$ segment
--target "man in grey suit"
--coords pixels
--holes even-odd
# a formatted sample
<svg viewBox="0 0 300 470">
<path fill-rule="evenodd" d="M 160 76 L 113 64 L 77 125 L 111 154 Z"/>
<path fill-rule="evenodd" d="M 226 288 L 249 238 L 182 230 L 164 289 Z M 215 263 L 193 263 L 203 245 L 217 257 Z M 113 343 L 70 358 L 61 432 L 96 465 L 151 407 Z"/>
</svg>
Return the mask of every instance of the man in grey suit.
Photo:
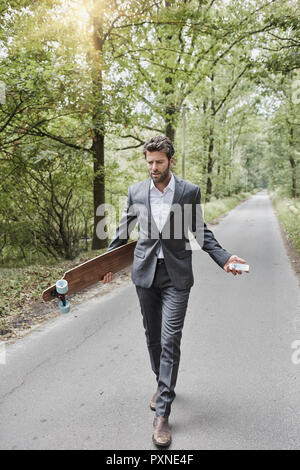
<svg viewBox="0 0 300 470">
<path fill-rule="evenodd" d="M 138 221 L 139 235 L 135 250 L 132 271 L 132 280 L 135 285 L 140 304 L 152 369 L 157 379 L 157 390 L 149 403 L 151 408 L 156 411 L 154 420 L 153 441 L 158 446 L 168 446 L 171 441 L 171 433 L 168 420 L 171 410 L 171 405 L 175 397 L 175 389 L 180 357 L 180 343 L 190 290 L 194 282 L 192 268 L 192 251 L 188 235 L 189 231 L 194 235 L 198 243 L 222 269 L 235 275 L 243 273 L 229 267 L 229 263 L 247 263 L 243 259 L 231 254 L 221 247 L 202 219 L 200 188 L 196 185 L 178 178 L 171 171 L 174 161 L 174 149 L 171 141 L 163 136 L 156 136 L 144 145 L 144 153 L 150 177 L 146 180 L 129 186 L 126 208 L 122 216 L 115 234 L 109 246 L 108 251 L 127 243 L 131 232 Z M 113 277 L 112 273 L 107 273 L 102 281 L 103 283 L 111 281 Z"/>
</svg>

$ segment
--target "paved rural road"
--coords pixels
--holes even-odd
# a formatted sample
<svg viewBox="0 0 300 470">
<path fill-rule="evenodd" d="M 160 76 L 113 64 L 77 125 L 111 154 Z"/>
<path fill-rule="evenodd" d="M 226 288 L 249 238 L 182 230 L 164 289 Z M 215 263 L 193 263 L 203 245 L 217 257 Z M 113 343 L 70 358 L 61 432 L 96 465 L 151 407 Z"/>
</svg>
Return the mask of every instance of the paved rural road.
<svg viewBox="0 0 300 470">
<path fill-rule="evenodd" d="M 262 191 L 237 207 L 213 229 L 216 237 L 226 249 L 246 259 L 252 267 L 251 273 L 235 277 L 222 271 L 205 252 L 198 251 L 193 254 L 195 284 L 192 290 L 182 340 L 182 358 L 171 419 L 173 434 L 172 449 L 299 449 L 300 423 L 300 365 L 292 361 L 292 343 L 300 337 L 300 302 L 299 287 L 285 250 L 277 220 L 266 192 Z M 6 365 L 0 365 L 0 449 L 154 449 L 151 439 L 153 414 L 148 405 L 155 388 L 155 382 L 150 369 L 141 317 L 134 286 L 128 281 L 123 286 L 103 297 L 91 299 L 88 303 L 74 308 L 69 315 L 56 318 L 15 343 L 7 346 Z"/>
</svg>

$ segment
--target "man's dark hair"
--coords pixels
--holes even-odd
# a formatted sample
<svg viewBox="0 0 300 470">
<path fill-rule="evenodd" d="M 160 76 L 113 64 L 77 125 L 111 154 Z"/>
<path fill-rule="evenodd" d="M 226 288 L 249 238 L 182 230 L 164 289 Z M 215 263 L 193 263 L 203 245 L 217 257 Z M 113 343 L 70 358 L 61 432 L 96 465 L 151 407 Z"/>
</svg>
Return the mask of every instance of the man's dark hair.
<svg viewBox="0 0 300 470">
<path fill-rule="evenodd" d="M 168 159 L 170 160 L 173 155 L 174 155 L 175 151 L 172 143 L 170 139 L 165 136 L 164 136 L 159 135 L 152 138 L 147 142 L 144 145 L 143 152 L 146 158 L 146 152 L 149 151 L 149 152 L 160 151 L 166 153 Z"/>
</svg>

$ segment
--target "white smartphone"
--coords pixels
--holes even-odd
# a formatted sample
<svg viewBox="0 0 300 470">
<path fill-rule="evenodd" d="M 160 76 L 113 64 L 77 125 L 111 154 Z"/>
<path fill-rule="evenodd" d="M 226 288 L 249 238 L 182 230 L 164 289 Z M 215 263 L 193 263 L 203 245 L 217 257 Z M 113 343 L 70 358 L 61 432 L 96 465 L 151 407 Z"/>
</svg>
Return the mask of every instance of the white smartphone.
<svg viewBox="0 0 300 470">
<path fill-rule="evenodd" d="M 229 264 L 229 268 L 231 271 L 233 267 L 234 268 L 238 271 L 238 270 L 242 271 L 249 272 L 249 265 L 240 263 L 231 263 Z"/>
</svg>

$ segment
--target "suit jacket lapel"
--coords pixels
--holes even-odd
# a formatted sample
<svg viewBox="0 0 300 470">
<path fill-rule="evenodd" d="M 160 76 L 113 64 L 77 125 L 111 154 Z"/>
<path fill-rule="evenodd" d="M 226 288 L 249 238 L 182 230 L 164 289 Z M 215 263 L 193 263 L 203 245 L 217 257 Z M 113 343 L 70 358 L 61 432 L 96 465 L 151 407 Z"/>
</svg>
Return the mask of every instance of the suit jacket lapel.
<svg viewBox="0 0 300 470">
<path fill-rule="evenodd" d="M 147 180 L 146 184 L 147 184 L 145 193 L 146 195 L 146 203 L 148 218 L 148 236 L 150 239 L 152 238 L 156 239 L 159 238 L 159 231 L 154 219 L 151 211 L 150 196 L 151 181 L 151 177 Z"/>
<path fill-rule="evenodd" d="M 164 225 L 162 229 L 162 233 L 164 232 L 167 237 L 169 236 L 172 237 L 174 236 L 174 210 L 176 212 L 175 206 L 180 202 L 183 193 L 184 185 L 184 181 L 179 179 L 174 174 L 175 182 L 175 188 L 171 207 L 168 216 Z M 173 211 L 172 209 L 174 205 L 174 209 Z M 180 210 L 181 212 L 181 207 Z"/>
<path fill-rule="evenodd" d="M 151 238 L 159 238 L 159 231 L 154 219 L 152 215 L 151 209 L 150 198 L 151 176 L 146 182 L 146 189 L 145 193 L 146 195 L 145 200 L 147 209 L 148 217 L 148 233 L 151 234 Z M 172 210 L 172 206 L 179 203 L 180 199 L 181 199 L 184 187 L 184 181 L 179 179 L 176 175 L 173 174 L 175 181 L 175 188 L 172 203 L 171 209 L 166 221 L 162 229 L 162 233 L 166 229 L 173 220 L 174 214 Z"/>
<path fill-rule="evenodd" d="M 184 187 L 184 181 L 180 179 L 176 176 L 174 174 L 175 182 L 175 189 L 173 198 L 172 205 L 175 204 L 179 203 L 180 199 L 181 199 Z"/>
</svg>

